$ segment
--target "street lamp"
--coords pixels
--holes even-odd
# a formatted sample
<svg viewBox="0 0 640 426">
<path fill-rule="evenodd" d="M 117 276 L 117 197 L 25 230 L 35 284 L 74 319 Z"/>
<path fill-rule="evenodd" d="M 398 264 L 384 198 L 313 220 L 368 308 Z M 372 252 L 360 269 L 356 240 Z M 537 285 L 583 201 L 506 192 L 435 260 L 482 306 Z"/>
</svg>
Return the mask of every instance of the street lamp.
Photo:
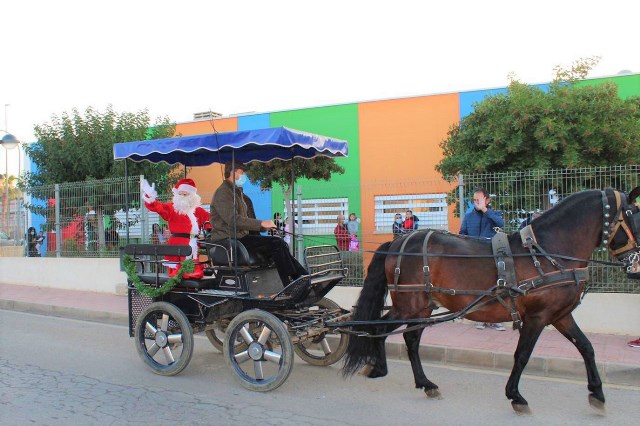
<svg viewBox="0 0 640 426">
<path fill-rule="evenodd" d="M 19 146 L 20 142 L 15 136 L 7 132 L 6 130 L 0 129 L 0 131 L 6 133 L 0 141 L 0 144 L 4 147 L 5 151 L 5 203 L 4 201 L 5 209 L 5 228 L 8 232 L 9 224 L 9 182 L 8 159 L 8 150 L 12 149 Z"/>
</svg>

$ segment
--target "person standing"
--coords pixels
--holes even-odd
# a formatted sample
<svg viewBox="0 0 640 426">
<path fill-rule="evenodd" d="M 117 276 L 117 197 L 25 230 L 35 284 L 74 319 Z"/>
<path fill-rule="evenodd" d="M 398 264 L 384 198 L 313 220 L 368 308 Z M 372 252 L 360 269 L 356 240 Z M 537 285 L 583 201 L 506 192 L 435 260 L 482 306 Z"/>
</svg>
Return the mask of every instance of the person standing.
<svg viewBox="0 0 640 426">
<path fill-rule="evenodd" d="M 403 223 L 403 232 L 405 233 L 409 233 L 413 231 L 418 229 L 418 218 L 413 214 L 412 210 L 407 210 L 405 214 L 405 219 Z"/>
<path fill-rule="evenodd" d="M 490 206 L 491 200 L 487 191 L 483 188 L 477 188 L 474 193 L 474 208 L 469 210 L 465 215 L 460 230 L 460 234 L 482 239 L 491 239 L 496 233 L 495 228 L 502 228 L 504 225 L 504 221 L 500 212 L 493 210 Z M 500 331 L 505 331 L 505 327 L 499 323 L 478 323 L 475 328 L 482 329 L 488 327 Z"/>
<path fill-rule="evenodd" d="M 45 237 L 44 232 L 41 231 L 38 235 L 36 241 L 36 246 L 37 256 L 42 256 L 42 247 L 44 244 Z"/>
<path fill-rule="evenodd" d="M 399 212 L 395 214 L 394 222 L 392 226 L 393 238 L 394 240 L 401 237 L 404 233 L 403 228 L 403 223 L 402 216 Z"/>
<path fill-rule="evenodd" d="M 268 234 L 272 236 L 277 236 L 275 237 L 283 238 L 284 236 L 284 223 L 282 219 L 281 213 L 277 212 L 273 214 L 273 220 L 276 227 L 271 229 L 269 229 Z"/>
<path fill-rule="evenodd" d="M 345 216 L 341 214 L 337 216 L 337 224 L 334 229 L 334 233 L 336 240 L 337 245 L 340 251 L 348 251 L 351 238 L 350 238 L 346 223 L 345 222 Z"/>
<path fill-rule="evenodd" d="M 347 229 L 349 233 L 350 236 L 357 236 L 358 231 L 359 227 L 359 220 L 356 215 L 355 213 L 350 213 L 349 218 L 347 222 Z"/>
<path fill-rule="evenodd" d="M 288 246 L 281 237 L 269 236 L 263 236 L 258 232 L 276 229 L 276 224 L 271 219 L 263 220 L 256 219 L 250 199 L 242 192 L 242 187 L 247 181 L 244 164 L 227 162 L 224 169 L 224 175 L 225 179 L 216 191 L 211 202 L 210 208 L 212 231 L 210 235 L 211 242 L 230 238 L 234 238 L 241 242 L 249 252 L 260 253 L 271 258 L 275 264 L 282 282 L 285 286 L 294 280 L 308 273 L 300 263 L 290 254 Z"/>
<path fill-rule="evenodd" d="M 504 225 L 504 221 L 500 212 L 493 210 L 490 205 L 491 200 L 487 191 L 483 188 L 478 188 L 474 193 L 474 208 L 469 210 L 464 217 L 459 234 L 479 238 L 492 238 L 496 233 L 495 228 L 502 228 Z"/>
<path fill-rule="evenodd" d="M 27 233 L 27 256 L 30 257 L 36 257 L 38 254 L 36 247 L 37 241 L 37 233 L 35 228 L 33 227 L 29 227 Z"/>
<path fill-rule="evenodd" d="M 153 225 L 152 223 L 152 232 L 150 238 L 151 244 L 157 245 L 161 244 L 164 244 L 165 240 L 164 235 L 159 224 L 158 223 L 154 223 Z"/>
</svg>

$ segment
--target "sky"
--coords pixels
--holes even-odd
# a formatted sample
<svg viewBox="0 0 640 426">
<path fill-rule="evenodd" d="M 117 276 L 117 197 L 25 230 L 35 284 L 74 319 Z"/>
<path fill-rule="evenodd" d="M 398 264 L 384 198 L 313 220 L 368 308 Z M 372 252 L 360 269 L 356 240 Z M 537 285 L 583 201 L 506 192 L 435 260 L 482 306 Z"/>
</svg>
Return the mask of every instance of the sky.
<svg viewBox="0 0 640 426">
<path fill-rule="evenodd" d="M 101 111 L 111 104 L 117 112 L 135 112 L 147 109 L 152 118 L 166 116 L 176 122 L 191 121 L 194 113 L 209 110 L 228 115 L 252 112 L 268 112 L 382 99 L 427 95 L 506 86 L 512 73 L 522 82 L 533 84 L 551 81 L 554 66 L 568 67 L 578 58 L 602 57 L 588 77 L 612 76 L 624 70 L 640 73 L 640 54 L 637 18 L 640 14 L 640 1 L 510 0 L 385 1 L 373 0 L 232 0 L 228 1 L 164 0 L 44 0 L 0 2 L 0 127 L 27 143 L 35 141 L 33 126 L 50 122 L 53 115 L 91 107 Z M 9 150 L 9 172 L 15 175 L 18 155 Z M 0 150 L 0 173 L 5 171 L 5 150 Z"/>
</svg>

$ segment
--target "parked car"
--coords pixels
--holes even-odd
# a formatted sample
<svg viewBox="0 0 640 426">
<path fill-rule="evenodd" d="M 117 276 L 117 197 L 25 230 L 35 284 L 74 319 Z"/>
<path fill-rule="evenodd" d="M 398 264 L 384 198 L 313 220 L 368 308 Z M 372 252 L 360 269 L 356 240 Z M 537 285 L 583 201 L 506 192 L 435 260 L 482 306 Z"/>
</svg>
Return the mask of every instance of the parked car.
<svg viewBox="0 0 640 426">
<path fill-rule="evenodd" d="M 22 244 L 22 243 L 14 239 L 9 238 L 8 235 L 1 231 L 0 232 L 0 246 L 18 246 Z"/>
</svg>

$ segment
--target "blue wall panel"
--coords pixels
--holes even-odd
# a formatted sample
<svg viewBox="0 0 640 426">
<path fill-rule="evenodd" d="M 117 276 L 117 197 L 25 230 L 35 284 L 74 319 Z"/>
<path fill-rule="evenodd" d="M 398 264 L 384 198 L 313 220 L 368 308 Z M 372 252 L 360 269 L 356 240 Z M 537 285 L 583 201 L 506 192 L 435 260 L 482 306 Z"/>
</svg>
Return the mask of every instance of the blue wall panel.
<svg viewBox="0 0 640 426">
<path fill-rule="evenodd" d="M 459 92 L 460 112 L 460 119 L 472 113 L 474 110 L 473 104 L 481 102 L 486 98 L 500 94 L 507 94 L 507 88 L 496 88 L 492 89 L 464 92 Z M 543 84 L 531 85 L 531 87 L 535 87 L 547 93 L 549 89 L 549 84 Z"/>
<path fill-rule="evenodd" d="M 244 187 L 244 191 L 252 200 L 257 218 L 262 220 L 266 219 L 273 218 L 271 195 L 271 191 L 261 191 L 258 185 L 248 182 Z M 238 116 L 238 131 L 266 128 L 270 128 L 270 121 L 269 114 L 257 114 L 257 115 Z"/>
</svg>

